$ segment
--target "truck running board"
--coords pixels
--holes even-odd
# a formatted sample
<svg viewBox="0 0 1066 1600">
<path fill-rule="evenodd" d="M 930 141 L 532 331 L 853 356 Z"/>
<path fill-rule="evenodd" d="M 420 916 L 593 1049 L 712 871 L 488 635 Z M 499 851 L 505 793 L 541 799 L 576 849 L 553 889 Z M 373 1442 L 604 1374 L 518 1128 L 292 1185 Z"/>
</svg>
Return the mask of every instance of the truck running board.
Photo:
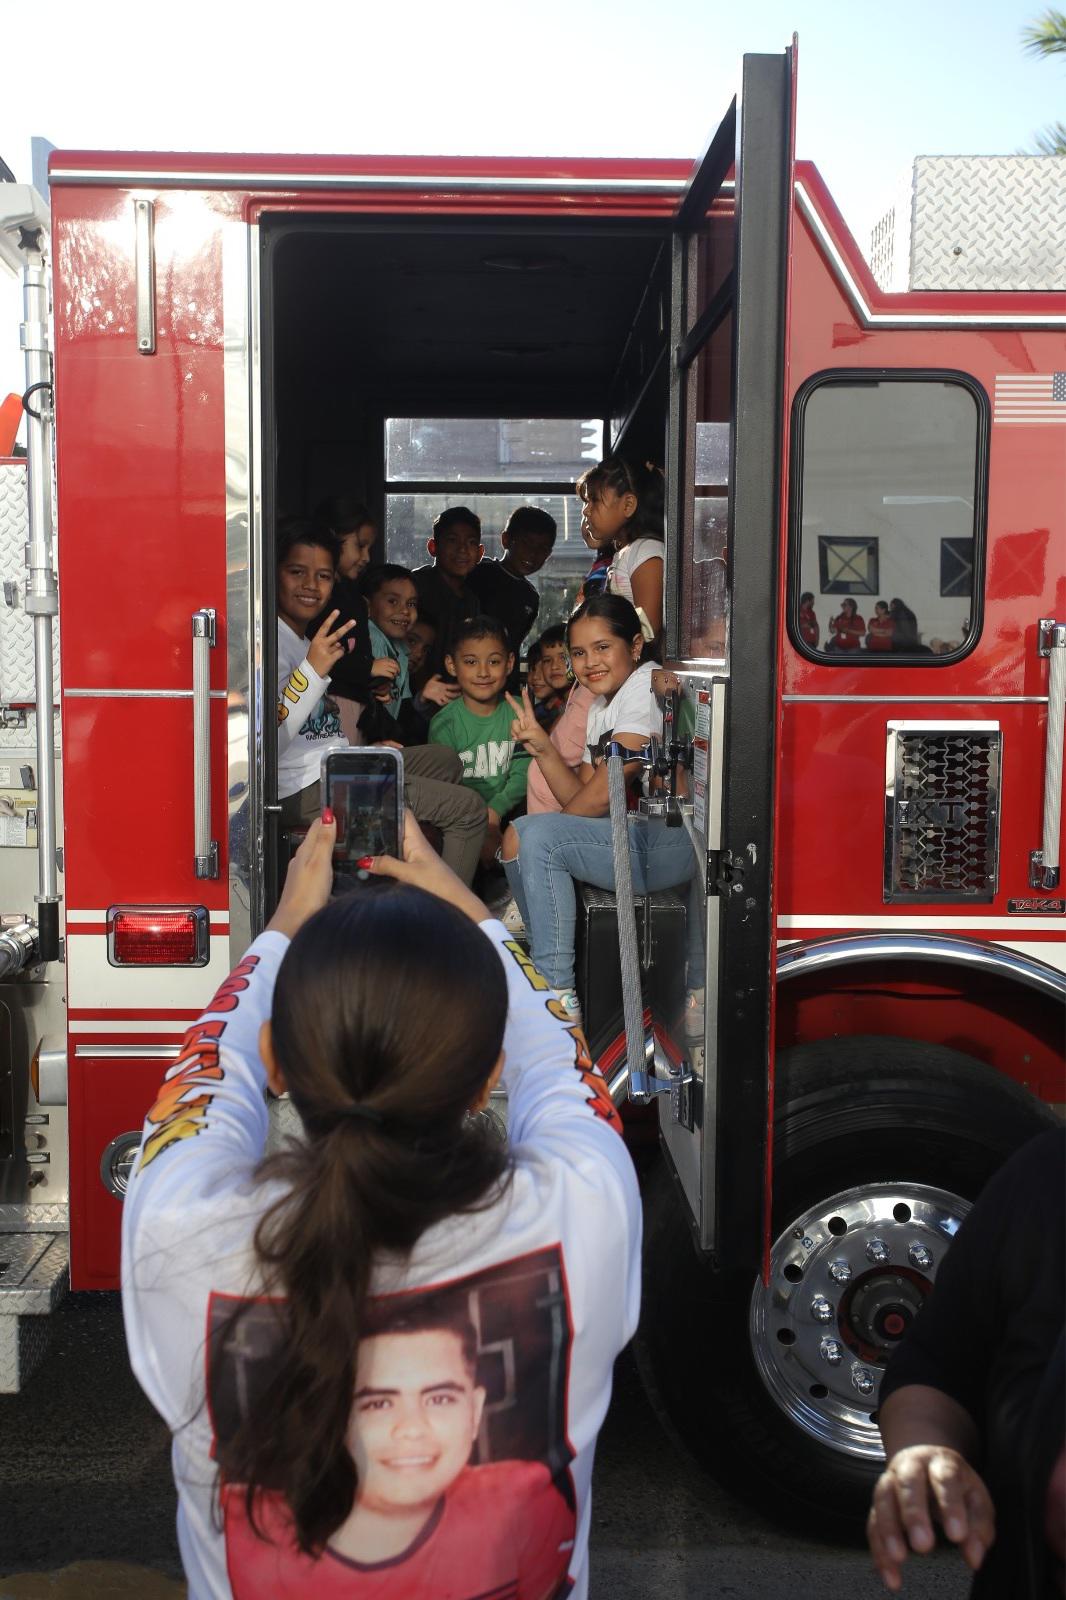
<svg viewBox="0 0 1066 1600">
<path fill-rule="evenodd" d="M 69 1285 L 69 1247 L 67 1234 L 44 1232 L 0 1232 L 0 1394 L 18 1393 L 47 1349 L 50 1327 L 49 1316 L 66 1293 Z"/>
</svg>

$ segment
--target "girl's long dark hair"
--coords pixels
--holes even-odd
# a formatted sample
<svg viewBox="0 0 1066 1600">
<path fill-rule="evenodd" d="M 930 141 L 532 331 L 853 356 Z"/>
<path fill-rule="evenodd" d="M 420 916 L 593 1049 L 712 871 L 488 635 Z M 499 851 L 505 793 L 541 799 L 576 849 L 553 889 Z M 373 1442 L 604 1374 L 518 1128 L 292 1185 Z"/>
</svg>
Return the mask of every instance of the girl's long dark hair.
<svg viewBox="0 0 1066 1600">
<path fill-rule="evenodd" d="M 625 542 L 629 543 L 641 537 L 664 541 L 664 522 L 665 480 L 662 471 L 650 462 L 632 462 L 619 455 L 610 455 L 577 479 L 575 487 L 583 502 L 595 501 L 607 488 L 620 497 L 630 493 L 636 496 L 637 508 L 624 526 Z"/>
<path fill-rule="evenodd" d="M 584 619 L 602 621 L 611 634 L 628 643 L 642 634 L 642 626 L 640 618 L 632 603 L 623 596 L 612 593 L 602 592 L 591 596 L 574 610 L 567 622 L 567 640 L 574 624 Z"/>
<path fill-rule="evenodd" d="M 391 887 L 341 896 L 309 920 L 294 939 L 278 971 L 271 1018 L 275 1054 L 308 1137 L 262 1162 L 258 1180 L 284 1184 L 285 1192 L 262 1217 L 254 1238 L 266 1294 L 279 1297 L 281 1352 L 251 1413 L 218 1449 L 222 1476 L 231 1485 L 241 1485 L 253 1527 L 261 1491 L 282 1492 L 293 1520 L 295 1541 L 304 1553 L 317 1554 L 352 1509 L 358 1477 L 347 1443 L 358 1346 L 375 1259 L 406 1257 L 426 1230 L 446 1218 L 492 1204 L 506 1180 L 509 1161 L 504 1147 L 480 1119 L 466 1116 L 500 1054 L 507 1011 L 507 984 L 499 954 L 472 921 L 437 899 L 411 887 Z"/>
</svg>

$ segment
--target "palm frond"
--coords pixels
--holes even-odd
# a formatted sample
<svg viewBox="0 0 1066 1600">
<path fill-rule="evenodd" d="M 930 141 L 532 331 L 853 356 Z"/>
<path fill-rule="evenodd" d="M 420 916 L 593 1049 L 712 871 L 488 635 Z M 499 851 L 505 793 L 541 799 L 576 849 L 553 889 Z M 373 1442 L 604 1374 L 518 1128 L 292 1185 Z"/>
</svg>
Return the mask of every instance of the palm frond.
<svg viewBox="0 0 1066 1600">
<path fill-rule="evenodd" d="M 1027 53 L 1042 57 L 1066 52 L 1066 12 L 1049 7 L 1043 14 L 1022 30 L 1023 47 Z"/>
</svg>

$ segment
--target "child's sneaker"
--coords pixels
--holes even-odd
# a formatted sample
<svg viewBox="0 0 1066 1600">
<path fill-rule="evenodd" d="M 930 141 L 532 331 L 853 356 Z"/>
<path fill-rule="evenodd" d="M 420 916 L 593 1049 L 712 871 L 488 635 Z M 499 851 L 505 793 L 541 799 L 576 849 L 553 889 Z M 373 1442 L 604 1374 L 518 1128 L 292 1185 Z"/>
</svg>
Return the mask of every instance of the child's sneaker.
<svg viewBox="0 0 1066 1600">
<path fill-rule="evenodd" d="M 581 1006 L 576 990 L 572 989 L 554 990 L 558 1004 L 566 1014 L 566 1019 L 569 1024 L 579 1027 L 583 1026 Z"/>
<path fill-rule="evenodd" d="M 518 937 L 525 936 L 526 930 L 524 922 L 516 900 L 512 897 L 508 903 L 498 914 L 500 920 L 509 933 Z"/>
</svg>

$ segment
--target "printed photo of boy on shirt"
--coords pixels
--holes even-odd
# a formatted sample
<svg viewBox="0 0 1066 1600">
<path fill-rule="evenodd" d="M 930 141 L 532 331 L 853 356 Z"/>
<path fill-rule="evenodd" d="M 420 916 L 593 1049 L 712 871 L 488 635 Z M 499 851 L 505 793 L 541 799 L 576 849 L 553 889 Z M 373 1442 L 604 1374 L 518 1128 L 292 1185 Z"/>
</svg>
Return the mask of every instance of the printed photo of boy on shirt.
<svg viewBox="0 0 1066 1600">
<path fill-rule="evenodd" d="M 449 1286 L 371 1300 L 358 1350 L 348 1442 L 359 1482 L 352 1510 L 317 1558 L 296 1549 L 286 1508 L 279 1496 L 261 1496 L 252 1527 L 242 1489 L 228 1485 L 223 1492 L 227 1563 L 234 1600 L 271 1596 L 389 1600 L 553 1600 L 566 1594 L 576 1517 L 565 1435 L 565 1392 L 569 1321 L 559 1251 L 550 1249 Z M 233 1340 L 233 1301 L 221 1301 L 212 1320 L 211 1411 L 220 1432 L 254 1402 L 255 1378 L 267 1370 L 278 1323 L 267 1305 L 254 1307 L 235 1324 L 245 1337 Z"/>
</svg>

